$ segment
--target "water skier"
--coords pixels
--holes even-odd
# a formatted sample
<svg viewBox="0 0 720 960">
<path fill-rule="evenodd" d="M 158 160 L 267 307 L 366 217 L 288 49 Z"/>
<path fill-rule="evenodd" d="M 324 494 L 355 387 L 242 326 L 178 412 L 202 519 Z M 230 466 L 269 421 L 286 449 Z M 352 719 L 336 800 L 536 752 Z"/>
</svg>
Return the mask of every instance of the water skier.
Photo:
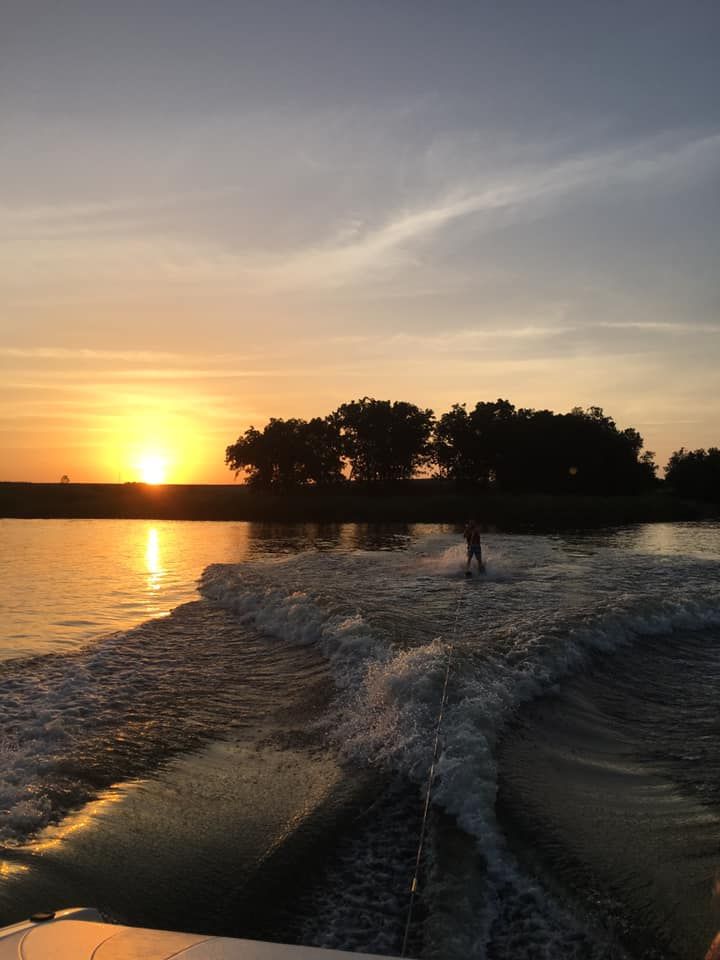
<svg viewBox="0 0 720 960">
<path fill-rule="evenodd" d="M 470 520 L 465 528 L 464 535 L 467 545 L 467 557 L 466 576 L 471 576 L 471 564 L 474 556 L 476 559 L 479 573 L 483 573 L 484 567 L 482 556 L 482 550 L 480 532 L 480 527 L 476 520 Z"/>
</svg>

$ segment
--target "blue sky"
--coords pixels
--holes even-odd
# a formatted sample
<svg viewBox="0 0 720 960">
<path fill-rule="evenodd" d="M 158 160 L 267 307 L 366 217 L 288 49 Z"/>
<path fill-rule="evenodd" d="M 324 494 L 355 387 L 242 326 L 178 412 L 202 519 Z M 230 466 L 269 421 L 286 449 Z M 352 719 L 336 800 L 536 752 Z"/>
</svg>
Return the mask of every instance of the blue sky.
<svg viewBox="0 0 720 960">
<path fill-rule="evenodd" d="M 519 405 L 558 409 L 599 404 L 623 426 L 636 426 L 662 462 L 676 447 L 719 444 L 718 202 L 720 134 L 716 87 L 720 8 L 709 2 L 546 3 L 312 2 L 5 3 L 0 43 L 0 232 L 3 315 L 0 351 L 3 446 L 11 453 L 5 479 L 54 479 L 59 470 L 79 479 L 130 479 L 141 452 L 160 451 L 177 479 L 224 480 L 223 448 L 251 423 L 259 426 L 271 416 L 314 416 L 361 395 L 410 400 L 441 412 L 455 402 L 507 397 Z"/>
</svg>

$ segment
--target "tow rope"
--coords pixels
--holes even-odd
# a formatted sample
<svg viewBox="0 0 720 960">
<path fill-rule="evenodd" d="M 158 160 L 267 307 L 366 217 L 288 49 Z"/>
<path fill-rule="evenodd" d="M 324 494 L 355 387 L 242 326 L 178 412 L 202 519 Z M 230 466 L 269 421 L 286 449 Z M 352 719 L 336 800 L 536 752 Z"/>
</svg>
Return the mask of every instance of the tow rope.
<svg viewBox="0 0 720 960">
<path fill-rule="evenodd" d="M 440 706 L 436 725 L 433 752 L 428 774 L 423 813 L 414 871 L 410 888 L 410 896 L 400 957 L 405 957 L 409 935 L 411 927 L 425 838 L 432 789 L 435 777 L 435 772 L 439 749 L 441 728 L 447 699 L 450 671 L 457 637 L 457 630 L 460 612 L 465 595 L 466 580 L 461 590 L 455 612 L 454 620 L 448 652 Z"/>
</svg>

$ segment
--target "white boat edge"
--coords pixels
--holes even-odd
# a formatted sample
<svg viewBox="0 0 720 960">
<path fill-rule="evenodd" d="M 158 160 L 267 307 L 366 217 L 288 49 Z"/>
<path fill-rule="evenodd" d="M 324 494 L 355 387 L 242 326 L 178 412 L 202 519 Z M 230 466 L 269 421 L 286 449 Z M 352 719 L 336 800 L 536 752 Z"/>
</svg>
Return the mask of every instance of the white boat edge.
<svg viewBox="0 0 720 960">
<path fill-rule="evenodd" d="M 233 960 L 331 960 L 335 958 L 378 959 L 377 955 L 362 954 L 343 951 L 249 940 L 165 931 L 106 923 L 96 909 L 80 907 L 61 910 L 45 914 L 35 914 L 29 919 L 0 929 L 0 960 L 120 960 Z"/>
</svg>

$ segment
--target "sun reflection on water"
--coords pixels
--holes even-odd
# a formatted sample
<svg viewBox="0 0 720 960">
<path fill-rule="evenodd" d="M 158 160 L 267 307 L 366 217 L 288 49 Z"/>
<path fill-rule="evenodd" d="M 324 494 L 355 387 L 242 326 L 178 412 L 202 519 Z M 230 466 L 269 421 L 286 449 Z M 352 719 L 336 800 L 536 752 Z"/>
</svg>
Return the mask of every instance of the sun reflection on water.
<svg viewBox="0 0 720 960">
<path fill-rule="evenodd" d="M 148 574 L 148 586 L 150 590 L 156 591 L 160 589 L 161 583 L 165 570 L 161 562 L 159 533 L 156 527 L 150 527 L 147 531 L 147 536 L 145 554 L 145 561 Z"/>
<path fill-rule="evenodd" d="M 33 854 L 44 854 L 59 847 L 69 838 L 76 834 L 85 832 L 91 827 L 112 807 L 123 802 L 130 790 L 137 789 L 144 781 L 139 780 L 131 782 L 121 782 L 102 792 L 99 797 L 85 804 L 80 810 L 70 813 L 58 824 L 47 826 L 36 839 L 29 842 L 28 849 Z"/>
<path fill-rule="evenodd" d="M 25 864 L 15 863 L 11 861 L 4 860 L 0 860 L 0 880 L 8 879 L 8 878 L 26 873 L 29 871 L 29 867 Z"/>
</svg>

